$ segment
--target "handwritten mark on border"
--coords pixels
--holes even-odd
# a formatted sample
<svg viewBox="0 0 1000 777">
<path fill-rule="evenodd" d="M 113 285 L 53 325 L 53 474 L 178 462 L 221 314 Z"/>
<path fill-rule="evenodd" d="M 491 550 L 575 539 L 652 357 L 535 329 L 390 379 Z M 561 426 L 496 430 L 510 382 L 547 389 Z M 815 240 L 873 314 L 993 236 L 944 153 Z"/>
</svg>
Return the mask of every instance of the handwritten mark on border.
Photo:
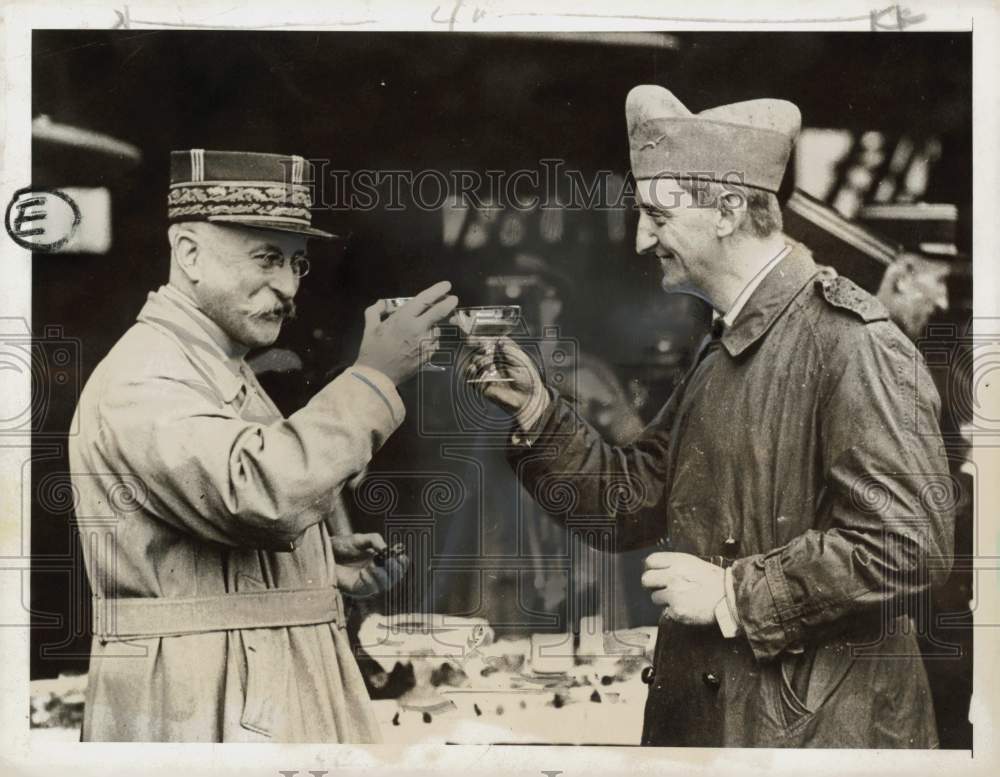
<svg viewBox="0 0 1000 777">
<path fill-rule="evenodd" d="M 17 245 L 28 250 L 38 252 L 57 252 L 68 242 L 75 232 L 81 221 L 81 213 L 79 207 L 71 197 L 62 191 L 25 187 L 16 191 L 7 207 L 5 215 L 5 225 L 8 234 Z M 55 221 L 50 217 L 56 214 L 51 208 L 60 209 L 58 202 L 65 203 L 71 212 L 71 217 L 62 230 L 54 231 L 45 227 L 46 222 L 51 225 Z"/>
</svg>

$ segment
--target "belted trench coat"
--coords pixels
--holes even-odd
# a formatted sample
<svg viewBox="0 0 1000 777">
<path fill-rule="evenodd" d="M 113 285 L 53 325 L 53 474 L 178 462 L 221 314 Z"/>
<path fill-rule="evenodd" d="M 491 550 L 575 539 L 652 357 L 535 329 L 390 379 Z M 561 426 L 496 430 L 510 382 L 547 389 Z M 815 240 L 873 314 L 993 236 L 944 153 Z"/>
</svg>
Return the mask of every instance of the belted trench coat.
<svg viewBox="0 0 1000 777">
<path fill-rule="evenodd" d="M 718 625 L 690 626 L 661 618 L 641 740 L 646 745 L 701 746 L 934 747 L 937 742 L 933 711 L 913 620 L 926 603 L 928 587 L 946 577 L 952 560 L 954 488 L 941 449 L 938 394 L 916 349 L 889 320 L 880 303 L 846 279 L 819 273 L 807 249 L 797 244 L 762 281 L 721 339 L 708 340 L 692 369 L 642 436 L 624 448 L 607 444 L 562 401 L 554 401 L 523 442 L 513 438 L 508 457 L 529 491 L 544 502 L 547 494 L 572 492 L 575 514 L 607 517 L 619 548 L 645 546 L 694 554 L 733 569 L 736 609 L 744 627 L 741 636 L 725 639 Z"/>
<path fill-rule="evenodd" d="M 70 460 L 87 571 L 99 607 L 116 599 L 162 603 L 173 597 L 207 597 L 283 589 L 328 593 L 336 584 L 336 565 L 330 542 L 331 518 L 344 483 L 360 472 L 403 418 L 404 408 L 390 379 L 375 370 L 353 367 L 319 391 L 305 407 L 284 420 L 242 359 L 243 352 L 179 290 L 166 286 L 150 295 L 135 324 L 117 343 L 88 380 L 77 409 L 78 434 L 70 438 Z M 109 741 L 293 741 L 371 743 L 381 739 L 341 618 L 336 622 L 125 639 L 93 639 L 82 739 Z M 193 616 L 227 617 L 216 604 L 196 605 Z M 288 617 L 296 617 L 294 602 L 289 604 Z"/>
</svg>

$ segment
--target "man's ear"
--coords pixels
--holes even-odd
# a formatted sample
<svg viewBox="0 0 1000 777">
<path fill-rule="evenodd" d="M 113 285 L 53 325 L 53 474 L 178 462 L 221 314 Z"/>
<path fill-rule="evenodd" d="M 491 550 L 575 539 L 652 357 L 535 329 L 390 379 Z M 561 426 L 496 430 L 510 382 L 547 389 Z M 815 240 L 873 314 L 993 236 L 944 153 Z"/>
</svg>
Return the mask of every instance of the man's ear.
<svg viewBox="0 0 1000 777">
<path fill-rule="evenodd" d="M 894 291 L 901 294 L 909 292 L 912 288 L 917 268 L 916 263 L 913 258 L 908 255 L 904 254 L 895 261 L 896 272 L 894 276 L 893 285 Z"/>
<path fill-rule="evenodd" d="M 747 218 L 747 204 L 746 197 L 738 191 L 730 190 L 724 192 L 720 195 L 717 210 L 717 219 L 716 223 L 717 237 L 722 238 L 731 236 L 738 231 L 745 218 Z"/>
<path fill-rule="evenodd" d="M 200 237 L 194 229 L 182 224 L 175 224 L 170 227 L 168 234 L 171 246 L 171 255 L 173 260 L 189 280 L 193 283 L 197 283 L 201 280 L 203 268 L 202 248 L 200 242 Z"/>
</svg>

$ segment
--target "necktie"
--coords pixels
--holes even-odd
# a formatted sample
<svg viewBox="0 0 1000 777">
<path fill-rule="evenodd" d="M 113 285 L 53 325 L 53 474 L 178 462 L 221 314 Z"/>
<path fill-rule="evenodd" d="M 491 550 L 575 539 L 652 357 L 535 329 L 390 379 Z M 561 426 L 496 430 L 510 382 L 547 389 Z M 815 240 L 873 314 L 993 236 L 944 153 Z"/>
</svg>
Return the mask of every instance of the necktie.
<svg viewBox="0 0 1000 777">
<path fill-rule="evenodd" d="M 714 320 L 709 334 L 702 342 L 695 360 L 695 367 L 699 364 L 711 353 L 721 347 L 721 340 L 725 330 L 725 325 L 722 318 L 720 317 Z"/>
</svg>

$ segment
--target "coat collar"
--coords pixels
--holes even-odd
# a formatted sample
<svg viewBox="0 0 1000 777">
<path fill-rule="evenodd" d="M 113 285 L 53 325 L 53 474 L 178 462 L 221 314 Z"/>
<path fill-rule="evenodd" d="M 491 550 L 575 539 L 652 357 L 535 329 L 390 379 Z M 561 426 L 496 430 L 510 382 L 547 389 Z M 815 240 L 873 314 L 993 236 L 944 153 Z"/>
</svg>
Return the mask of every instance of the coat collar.
<svg viewBox="0 0 1000 777">
<path fill-rule="evenodd" d="M 735 357 L 744 352 L 765 334 L 798 293 L 818 271 L 809 251 L 801 244 L 793 242 L 789 253 L 768 274 L 754 291 L 730 327 L 726 329 L 720 341 L 730 355 Z"/>
<path fill-rule="evenodd" d="M 155 327 L 167 333 L 177 340 L 194 362 L 196 367 L 206 380 L 220 395 L 224 402 L 231 402 L 237 397 L 245 382 L 242 372 L 244 367 L 243 357 L 248 349 L 229 338 L 218 325 L 201 311 L 193 300 L 181 291 L 170 285 L 165 285 L 149 294 L 137 320 Z"/>
</svg>

